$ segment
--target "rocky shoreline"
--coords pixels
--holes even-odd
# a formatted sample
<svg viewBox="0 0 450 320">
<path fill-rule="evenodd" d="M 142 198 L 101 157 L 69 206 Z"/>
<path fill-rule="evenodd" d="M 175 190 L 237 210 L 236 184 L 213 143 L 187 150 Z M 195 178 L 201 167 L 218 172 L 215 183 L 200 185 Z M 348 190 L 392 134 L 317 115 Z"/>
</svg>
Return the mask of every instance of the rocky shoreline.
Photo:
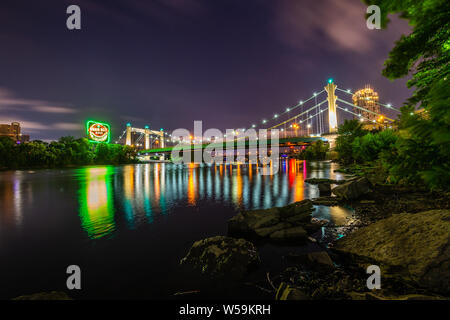
<svg viewBox="0 0 450 320">
<path fill-rule="evenodd" d="M 410 187 L 376 184 L 363 176 L 352 176 L 346 180 L 308 179 L 304 182 L 318 185 L 321 197 L 297 202 L 284 207 L 241 212 L 228 221 L 228 236 L 220 236 L 196 242 L 181 263 L 189 272 L 206 277 L 216 287 L 218 282 L 251 284 L 262 292 L 266 298 L 286 300 L 325 299 L 381 300 L 390 299 L 408 300 L 413 299 L 448 299 L 450 295 L 450 206 L 448 193 L 429 192 Z M 262 264 L 256 248 L 264 242 L 301 248 L 312 243 L 315 248 L 310 252 L 296 250 L 279 257 L 285 266 L 279 273 L 271 276 L 259 267 L 259 275 L 255 275 L 255 269 Z M 349 206 L 354 209 L 356 218 L 344 226 L 336 227 L 327 221 L 310 217 L 315 205 L 336 206 Z M 382 286 L 380 290 L 369 290 L 366 284 L 367 278 L 366 267 L 374 264 L 380 266 Z"/>
</svg>

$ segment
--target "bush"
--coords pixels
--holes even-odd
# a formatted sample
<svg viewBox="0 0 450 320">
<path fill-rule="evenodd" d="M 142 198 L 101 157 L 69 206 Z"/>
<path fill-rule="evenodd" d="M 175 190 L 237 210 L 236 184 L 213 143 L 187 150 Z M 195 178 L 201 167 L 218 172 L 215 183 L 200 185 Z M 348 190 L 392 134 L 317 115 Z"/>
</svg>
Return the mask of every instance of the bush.
<svg viewBox="0 0 450 320">
<path fill-rule="evenodd" d="M 368 132 L 362 128 L 362 124 L 357 120 L 345 120 L 343 124 L 338 127 L 338 136 L 336 140 L 336 147 L 335 149 L 338 153 L 340 161 L 346 164 L 354 162 L 355 160 L 353 156 L 353 148 L 352 144 L 356 138 L 364 136 Z"/>
<path fill-rule="evenodd" d="M 356 161 L 361 162 L 365 162 L 377 160 L 383 152 L 388 152 L 388 153 L 392 151 L 398 138 L 396 134 L 391 130 L 386 130 L 376 133 L 369 133 L 361 137 L 356 137 L 352 144 L 353 157 Z"/>
</svg>

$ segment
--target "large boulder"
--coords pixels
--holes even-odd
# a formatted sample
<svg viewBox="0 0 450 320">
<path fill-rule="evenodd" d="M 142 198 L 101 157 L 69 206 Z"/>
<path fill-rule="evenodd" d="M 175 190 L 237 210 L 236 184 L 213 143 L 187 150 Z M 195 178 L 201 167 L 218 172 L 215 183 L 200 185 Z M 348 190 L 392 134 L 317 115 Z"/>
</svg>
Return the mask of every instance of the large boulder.
<svg viewBox="0 0 450 320">
<path fill-rule="evenodd" d="M 339 197 L 343 198 L 347 200 L 351 200 L 359 198 L 362 195 L 370 191 L 370 183 L 368 179 L 364 177 L 353 180 L 347 182 L 332 189 L 332 193 Z"/>
<path fill-rule="evenodd" d="M 267 209 L 268 210 L 255 210 L 242 212 L 230 219 L 228 223 L 228 234 L 232 236 L 240 236 L 253 239 L 264 239 L 276 241 L 285 241 L 295 242 L 304 241 L 308 238 L 306 231 L 313 230 L 311 223 L 311 214 L 314 209 L 311 200 L 303 200 L 284 207 Z"/>
<path fill-rule="evenodd" d="M 188 253 L 179 263 L 199 274 L 214 278 L 223 278 L 240 279 L 251 270 L 258 266 L 260 259 L 255 246 L 250 242 L 243 239 L 238 239 L 222 236 L 217 236 L 198 241 L 193 244 Z"/>
<path fill-rule="evenodd" d="M 380 264 L 382 275 L 399 277 L 407 281 L 413 280 L 416 284 L 432 291 L 446 294 L 450 294 L 450 210 L 445 210 L 434 210 L 417 213 L 405 213 L 397 214 L 360 229 L 338 241 L 335 249 L 352 255 L 357 259 L 363 257 L 370 261 Z"/>
</svg>

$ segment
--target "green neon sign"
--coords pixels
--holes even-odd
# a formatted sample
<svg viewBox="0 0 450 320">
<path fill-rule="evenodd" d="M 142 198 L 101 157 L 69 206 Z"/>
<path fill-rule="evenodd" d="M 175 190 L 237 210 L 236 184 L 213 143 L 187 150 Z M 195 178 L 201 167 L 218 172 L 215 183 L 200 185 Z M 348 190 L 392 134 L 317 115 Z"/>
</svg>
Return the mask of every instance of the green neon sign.
<svg viewBox="0 0 450 320">
<path fill-rule="evenodd" d="M 88 120 L 86 123 L 86 131 L 89 141 L 97 143 L 102 143 L 100 142 L 108 143 L 110 142 L 111 134 L 110 124 L 103 123 L 96 121 L 92 120 Z"/>
</svg>

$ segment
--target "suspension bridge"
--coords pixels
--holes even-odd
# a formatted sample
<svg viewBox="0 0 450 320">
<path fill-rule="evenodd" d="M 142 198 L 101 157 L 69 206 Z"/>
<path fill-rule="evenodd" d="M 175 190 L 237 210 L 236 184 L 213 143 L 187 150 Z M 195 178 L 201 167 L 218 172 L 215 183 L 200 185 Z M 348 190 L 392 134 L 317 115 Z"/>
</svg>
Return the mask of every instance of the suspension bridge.
<svg viewBox="0 0 450 320">
<path fill-rule="evenodd" d="M 391 113 L 400 111 L 388 103 L 380 103 L 376 95 L 377 101 L 371 101 L 370 95 L 361 97 L 362 101 L 367 100 L 367 103 L 358 103 L 352 100 L 358 93 L 371 93 L 365 88 L 354 93 L 349 89 L 341 89 L 334 83 L 333 79 L 329 79 L 326 86 L 322 90 L 315 92 L 308 98 L 291 105 L 271 116 L 250 124 L 246 128 L 234 129 L 234 140 L 245 138 L 247 129 L 267 129 L 268 146 L 271 144 L 271 132 L 277 128 L 280 147 L 309 145 L 318 140 L 333 142 L 339 125 L 343 123 L 345 119 L 358 119 L 365 125 L 374 128 L 384 128 L 392 126 L 393 119 L 387 115 L 389 109 Z M 149 155 L 159 153 L 171 153 L 173 146 L 165 147 L 165 141 L 175 145 L 180 142 L 179 137 L 174 137 L 162 131 L 157 132 L 149 129 L 136 129 L 129 125 L 120 138 L 121 140 L 126 133 L 126 144 L 131 144 L 130 132 L 137 132 L 142 134 L 137 140 L 137 144 L 144 136 L 145 146 L 139 153 Z M 191 137 L 189 141 L 183 141 L 190 144 L 192 150 L 203 149 L 212 142 L 201 137 Z M 216 137 L 215 142 L 218 147 L 225 147 L 225 134 L 224 137 Z M 160 140 L 155 144 L 150 141 L 152 135 Z M 375 104 L 377 108 L 367 107 L 371 103 Z"/>
<path fill-rule="evenodd" d="M 124 141 L 125 146 L 126 145 L 138 147 L 143 146 L 144 150 L 149 150 L 152 146 L 156 146 L 160 148 L 164 148 L 166 140 L 167 140 L 165 136 L 167 135 L 162 128 L 158 131 L 150 129 L 148 125 L 143 128 L 137 128 L 132 126 L 131 123 L 127 123 L 126 128 L 115 142 L 118 143 Z M 133 138 L 133 134 L 138 135 Z"/>
</svg>

